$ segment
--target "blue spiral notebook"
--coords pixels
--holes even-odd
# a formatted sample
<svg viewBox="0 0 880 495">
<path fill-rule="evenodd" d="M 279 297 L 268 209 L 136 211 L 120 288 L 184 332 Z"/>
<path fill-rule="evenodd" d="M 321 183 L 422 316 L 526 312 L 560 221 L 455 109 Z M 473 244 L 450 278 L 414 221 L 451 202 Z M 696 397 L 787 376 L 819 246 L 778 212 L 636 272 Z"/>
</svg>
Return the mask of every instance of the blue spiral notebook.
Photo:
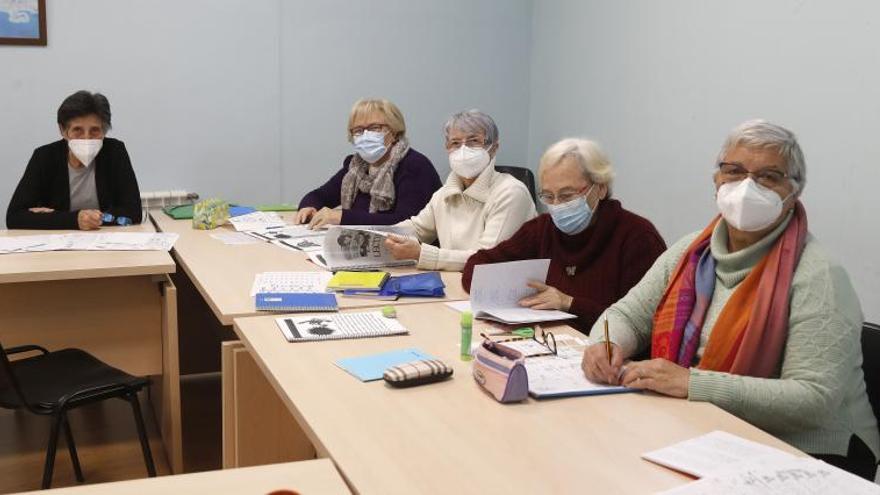
<svg viewBox="0 0 880 495">
<path fill-rule="evenodd" d="M 338 311 L 338 306 L 335 294 L 331 293 L 257 293 L 255 301 L 257 311 Z"/>
</svg>

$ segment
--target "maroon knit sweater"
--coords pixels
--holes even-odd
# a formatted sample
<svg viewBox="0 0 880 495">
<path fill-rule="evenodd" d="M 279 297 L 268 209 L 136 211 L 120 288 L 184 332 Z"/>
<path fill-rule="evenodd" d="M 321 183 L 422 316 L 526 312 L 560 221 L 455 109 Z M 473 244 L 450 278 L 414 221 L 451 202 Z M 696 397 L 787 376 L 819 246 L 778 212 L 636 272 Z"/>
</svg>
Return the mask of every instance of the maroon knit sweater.
<svg viewBox="0 0 880 495">
<path fill-rule="evenodd" d="M 463 272 L 462 282 L 465 290 L 469 291 L 474 266 L 480 264 L 532 259 L 551 258 L 546 283 L 574 298 L 569 311 L 579 317 L 571 325 L 584 333 L 588 333 L 592 325 L 606 308 L 624 296 L 643 276 L 666 247 L 665 242 L 650 221 L 624 209 L 618 200 L 607 199 L 601 201 L 595 213 L 595 222 L 582 233 L 571 236 L 557 230 L 549 214 L 543 214 L 527 222 L 509 239 L 490 249 L 480 250 L 469 258 Z"/>
</svg>

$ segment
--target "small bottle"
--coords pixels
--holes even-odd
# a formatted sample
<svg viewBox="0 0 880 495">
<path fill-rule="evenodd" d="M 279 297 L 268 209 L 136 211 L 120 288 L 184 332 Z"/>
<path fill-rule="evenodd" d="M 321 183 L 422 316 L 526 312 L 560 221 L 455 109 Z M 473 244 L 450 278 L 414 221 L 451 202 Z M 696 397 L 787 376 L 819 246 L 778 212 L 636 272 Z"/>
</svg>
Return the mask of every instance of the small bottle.
<svg viewBox="0 0 880 495">
<path fill-rule="evenodd" d="M 471 350 L 472 328 L 473 316 L 471 311 L 465 311 L 461 313 L 460 321 L 461 331 L 460 354 L 461 361 L 470 361 L 474 358 L 471 354 Z"/>
<path fill-rule="evenodd" d="M 116 218 L 116 221 L 117 225 L 123 226 L 127 226 L 132 225 L 132 221 L 130 218 L 121 216 Z"/>
<path fill-rule="evenodd" d="M 113 223 L 115 219 L 113 215 L 110 213 L 105 213 L 107 212 L 103 213 L 102 213 L 101 217 L 103 225 L 104 224 L 111 224 Z"/>
</svg>

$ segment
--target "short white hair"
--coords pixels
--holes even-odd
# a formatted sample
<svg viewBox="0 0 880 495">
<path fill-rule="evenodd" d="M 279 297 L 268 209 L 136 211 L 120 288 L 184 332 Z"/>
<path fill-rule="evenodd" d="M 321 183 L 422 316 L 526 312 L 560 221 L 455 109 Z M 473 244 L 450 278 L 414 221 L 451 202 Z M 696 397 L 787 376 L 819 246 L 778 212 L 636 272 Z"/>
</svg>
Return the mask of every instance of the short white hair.
<svg viewBox="0 0 880 495">
<path fill-rule="evenodd" d="M 499 141 L 499 133 L 498 128 L 494 120 L 487 114 L 477 109 L 473 109 L 457 113 L 449 117 L 444 126 L 444 136 L 448 141 L 450 132 L 454 129 L 473 134 L 482 134 L 485 140 L 484 144 L 487 149 Z"/>
<path fill-rule="evenodd" d="M 785 128 L 762 119 L 753 119 L 740 124 L 732 130 L 726 139 L 717 158 L 717 163 L 721 163 L 726 155 L 730 150 L 739 146 L 750 148 L 772 149 L 777 151 L 786 162 L 788 176 L 795 186 L 798 194 L 802 191 L 806 183 L 806 167 L 804 155 L 794 133 Z"/>
<path fill-rule="evenodd" d="M 565 138 L 552 145 L 545 151 L 540 160 L 538 171 L 539 178 L 541 178 L 546 170 L 557 165 L 567 158 L 573 159 L 575 163 L 579 166 L 584 177 L 594 184 L 606 185 L 608 190 L 607 197 L 611 197 L 611 187 L 614 176 L 614 172 L 609 158 L 602 150 L 598 143 L 584 138 Z"/>
</svg>

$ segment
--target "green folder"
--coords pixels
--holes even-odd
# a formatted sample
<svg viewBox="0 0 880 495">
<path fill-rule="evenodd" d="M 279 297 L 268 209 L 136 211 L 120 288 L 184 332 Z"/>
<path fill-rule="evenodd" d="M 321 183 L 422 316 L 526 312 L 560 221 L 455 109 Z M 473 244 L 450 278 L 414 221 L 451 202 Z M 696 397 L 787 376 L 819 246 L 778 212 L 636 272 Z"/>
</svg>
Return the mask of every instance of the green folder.
<svg viewBox="0 0 880 495">
<path fill-rule="evenodd" d="M 184 219 L 192 219 L 194 206 L 193 204 L 184 204 L 186 205 L 167 206 L 163 208 L 163 212 L 172 218 L 177 220 Z"/>
<path fill-rule="evenodd" d="M 254 206 L 256 210 L 266 212 L 273 212 L 296 211 L 299 209 L 294 205 L 286 203 L 279 203 L 275 204 L 267 204 Z"/>
</svg>

